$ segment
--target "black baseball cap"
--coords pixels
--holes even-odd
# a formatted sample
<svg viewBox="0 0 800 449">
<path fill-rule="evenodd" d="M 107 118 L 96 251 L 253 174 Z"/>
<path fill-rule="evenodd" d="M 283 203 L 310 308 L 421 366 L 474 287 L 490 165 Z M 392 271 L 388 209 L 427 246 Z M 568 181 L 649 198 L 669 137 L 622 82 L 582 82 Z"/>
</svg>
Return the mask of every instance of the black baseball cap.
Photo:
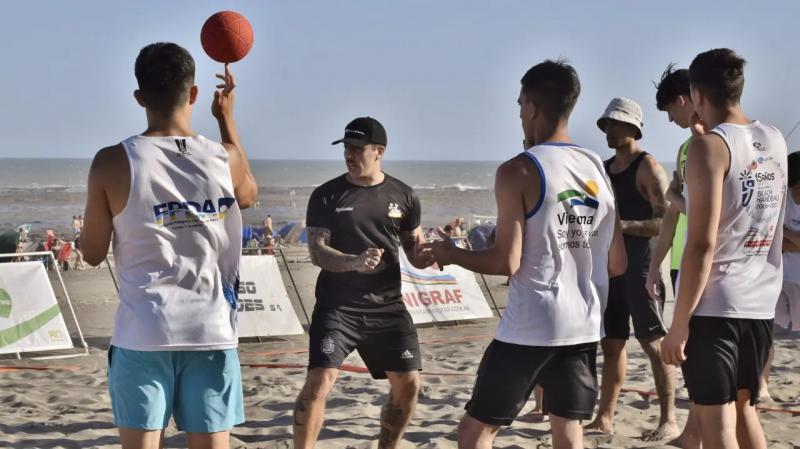
<svg viewBox="0 0 800 449">
<path fill-rule="evenodd" d="M 332 142 L 332 146 L 341 143 L 345 143 L 362 147 L 368 144 L 375 144 L 385 146 L 387 145 L 387 136 L 384 127 L 376 119 L 369 117 L 359 117 L 347 124 L 345 130 L 343 138 Z"/>
</svg>

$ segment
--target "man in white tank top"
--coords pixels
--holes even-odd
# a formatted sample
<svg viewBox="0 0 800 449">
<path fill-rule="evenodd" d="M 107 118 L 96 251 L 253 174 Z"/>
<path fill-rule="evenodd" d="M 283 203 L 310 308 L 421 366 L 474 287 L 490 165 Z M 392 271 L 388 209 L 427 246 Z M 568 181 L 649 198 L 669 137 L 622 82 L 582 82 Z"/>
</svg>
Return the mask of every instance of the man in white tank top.
<svg viewBox="0 0 800 449">
<path fill-rule="evenodd" d="M 238 272 L 242 235 L 240 208 L 249 207 L 256 199 L 257 187 L 237 135 L 233 117 L 234 79 L 227 66 L 212 102 L 212 113 L 218 121 L 223 142 L 219 144 L 194 133 L 189 122 L 199 92 L 194 83 L 194 62 L 188 51 L 173 43 L 155 43 L 143 48 L 136 59 L 135 72 L 139 87 L 133 95 L 145 109 L 148 127 L 143 133 L 97 152 L 89 174 L 85 226 L 80 238 L 85 260 L 95 266 L 105 260 L 112 234 L 120 300 L 109 356 L 109 388 L 114 416 L 123 448 L 158 448 L 171 416 L 179 428 L 187 432 L 189 448 L 229 448 L 229 428 L 244 421 L 236 323 Z"/>
<path fill-rule="evenodd" d="M 693 118 L 693 131 L 699 135 L 690 142 L 686 173 L 688 235 L 679 275 L 678 292 L 672 326 L 662 343 L 662 356 L 666 363 L 680 365 L 698 423 L 703 447 L 714 448 L 766 448 L 766 440 L 755 409 L 760 380 L 771 344 L 774 312 L 782 281 L 781 242 L 783 238 L 782 226 L 787 185 L 786 142 L 778 129 L 746 117 L 739 104 L 744 82 L 743 70 L 745 61 L 730 49 L 715 49 L 698 55 L 689 67 L 692 101 L 697 113 Z"/>
<path fill-rule="evenodd" d="M 511 425 L 537 384 L 544 389 L 543 412 L 549 414 L 554 448 L 583 448 L 582 421 L 591 418 L 597 394 L 596 365 L 597 342 L 601 339 L 601 317 L 608 293 L 609 275 L 619 275 L 626 270 L 626 258 L 612 190 L 600 159 L 596 154 L 570 142 L 567 121 L 581 91 L 575 70 L 563 61 L 546 61 L 531 68 L 521 80 L 522 86 L 518 101 L 527 150 L 501 165 L 497 170 L 495 188 L 498 212 L 495 245 L 488 249 L 475 252 L 459 249 L 441 229 L 442 241 L 432 245 L 438 265 L 457 264 L 476 272 L 510 276 L 508 308 L 501 318 L 495 339 L 488 347 L 481 362 L 471 400 L 466 405 L 466 413 L 458 428 L 459 449 L 490 449 L 500 425 Z"/>
<path fill-rule="evenodd" d="M 788 155 L 788 182 L 789 192 L 787 196 L 785 213 L 783 225 L 784 229 L 783 246 L 783 285 L 775 311 L 775 324 L 780 327 L 795 332 L 800 331 L 800 151 L 796 151 Z M 762 379 L 760 396 L 769 398 L 768 386 L 769 374 L 774 353 L 774 345 L 770 350 L 767 364 Z"/>
</svg>

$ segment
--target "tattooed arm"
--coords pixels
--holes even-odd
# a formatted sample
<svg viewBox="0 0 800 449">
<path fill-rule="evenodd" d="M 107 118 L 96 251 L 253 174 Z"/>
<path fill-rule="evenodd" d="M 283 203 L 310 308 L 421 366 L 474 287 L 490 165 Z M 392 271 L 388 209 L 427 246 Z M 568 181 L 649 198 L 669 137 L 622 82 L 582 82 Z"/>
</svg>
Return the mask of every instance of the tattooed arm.
<svg viewBox="0 0 800 449">
<path fill-rule="evenodd" d="M 432 251 L 425 246 L 425 240 L 422 231 L 422 227 L 418 227 L 411 231 L 400 231 L 400 242 L 410 262 L 414 267 L 422 269 L 430 266 L 435 262 Z"/>
<path fill-rule="evenodd" d="M 347 272 L 351 271 L 362 272 L 371 272 L 378 266 L 384 249 L 374 248 L 368 248 L 359 255 L 346 254 L 329 246 L 331 233 L 329 229 L 318 227 L 308 227 L 307 230 L 309 245 L 309 251 L 312 263 L 326 271 L 333 272 Z"/>
<path fill-rule="evenodd" d="M 646 220 L 622 220 L 623 233 L 629 235 L 643 237 L 652 237 L 658 235 L 661 225 L 661 220 L 664 216 L 668 206 L 665 197 L 665 192 L 668 186 L 667 178 L 663 169 L 653 157 L 649 155 L 644 159 L 637 172 L 637 186 L 643 193 L 650 204 L 653 211 L 653 218 Z"/>
</svg>

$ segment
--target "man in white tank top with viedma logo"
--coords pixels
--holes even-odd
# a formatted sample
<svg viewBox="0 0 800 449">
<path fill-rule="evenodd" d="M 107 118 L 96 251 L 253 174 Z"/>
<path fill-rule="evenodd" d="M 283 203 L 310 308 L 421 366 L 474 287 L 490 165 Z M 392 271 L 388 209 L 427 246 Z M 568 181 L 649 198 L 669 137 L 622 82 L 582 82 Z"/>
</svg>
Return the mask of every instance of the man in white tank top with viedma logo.
<svg viewBox="0 0 800 449">
<path fill-rule="evenodd" d="M 627 369 L 626 344 L 631 332 L 631 321 L 633 322 L 634 334 L 649 360 L 660 405 L 660 420 L 657 427 L 643 433 L 642 440 L 655 441 L 676 436 L 678 432 L 675 415 L 675 369 L 661 360 L 659 350 L 661 339 L 667 332 L 662 320 L 664 298 L 650 299 L 645 283 L 650 265 L 652 240 L 658 233 L 667 208 L 665 193 L 668 186 L 666 175 L 660 164 L 636 142 L 642 138 L 643 122 L 641 108 L 635 101 L 625 98 L 614 98 L 597 122 L 598 127 L 605 132 L 608 145 L 616 154 L 604 164 L 614 190 L 623 233 L 628 265 L 626 272 L 609 280 L 609 294 L 603 320 L 605 335 L 601 343 L 604 359 L 602 373 L 600 401 L 597 418 L 585 428 L 606 433 L 614 433 L 613 422 L 616 405 Z"/>
<path fill-rule="evenodd" d="M 626 259 L 612 190 L 600 159 L 596 154 L 571 142 L 568 132 L 568 119 L 580 93 L 579 79 L 573 68 L 563 61 L 546 61 L 531 68 L 524 76 L 518 101 L 527 150 L 501 165 L 497 170 L 495 186 L 498 212 L 495 245 L 487 250 L 470 252 L 456 247 L 447 235 L 441 232 L 443 240 L 432 245 L 438 265 L 457 264 L 476 272 L 510 276 L 508 306 L 500 321 L 495 339 L 488 347 L 481 362 L 471 400 L 466 405 L 466 413 L 459 426 L 459 447 L 463 449 L 489 449 L 500 426 L 511 424 L 525 404 L 535 386 L 544 388 L 543 412 L 549 414 L 554 449 L 583 447 L 582 421 L 591 418 L 597 397 L 596 364 L 597 343 L 601 337 L 601 318 L 607 295 L 609 274 L 618 275 L 625 271 Z"/>
<path fill-rule="evenodd" d="M 678 282 L 678 294 L 672 326 L 662 343 L 662 356 L 665 362 L 681 366 L 700 431 L 703 446 L 711 448 L 766 448 L 766 440 L 755 409 L 761 376 L 772 340 L 772 322 L 783 278 L 781 247 L 787 184 L 787 150 L 784 138 L 776 128 L 747 118 L 741 108 L 740 100 L 744 84 L 744 60 L 729 49 L 715 49 L 698 55 L 690 66 L 691 95 L 697 114 L 693 118 L 693 131 L 699 135 L 690 142 L 687 164 L 687 187 L 688 234 Z"/>
<path fill-rule="evenodd" d="M 783 286 L 775 310 L 775 325 L 787 330 L 795 332 L 800 331 L 800 151 L 796 151 L 788 155 L 788 184 L 789 192 L 787 196 L 783 226 Z M 770 350 L 767 364 L 762 379 L 760 396 L 769 398 L 768 386 L 769 374 L 774 353 L 774 345 Z"/>
<path fill-rule="evenodd" d="M 256 199 L 257 189 L 233 121 L 234 79 L 227 66 L 212 102 L 212 113 L 219 122 L 222 145 L 194 133 L 189 122 L 199 92 L 194 83 L 194 61 L 188 51 L 173 43 L 156 43 L 143 48 L 136 59 L 135 72 L 139 88 L 133 95 L 147 113 L 147 131 L 99 151 L 93 161 L 88 180 L 88 196 L 81 245 L 87 262 L 96 266 L 105 259 L 112 236 L 120 299 L 109 355 L 109 387 L 115 423 L 119 428 L 123 448 L 158 448 L 171 416 L 179 429 L 187 432 L 189 447 L 228 449 L 230 428 L 244 421 L 236 319 L 239 259 L 241 254 L 242 224 L 240 209 L 249 207 Z"/>
<path fill-rule="evenodd" d="M 314 447 L 323 423 L 326 399 L 334 385 L 339 369 L 347 356 L 357 350 L 374 379 L 388 379 L 391 389 L 381 412 L 377 449 L 396 449 L 415 409 L 420 384 L 421 356 L 416 329 L 402 299 L 401 286 L 400 249 L 404 249 L 411 264 L 418 268 L 425 268 L 433 264 L 432 252 L 423 245 L 425 241 L 420 227 L 421 209 L 417 196 L 411 187 L 382 171 L 381 164 L 388 143 L 385 128 L 372 117 L 358 117 L 346 125 L 343 138 L 335 141 L 333 145 L 343 144 L 347 173 L 322 184 L 312 192 L 307 209 L 309 252 L 313 264 L 321 268 L 316 286 L 316 301 L 309 329 L 309 360 L 306 381 L 295 403 L 293 433 L 294 449 L 309 449 Z"/>
</svg>

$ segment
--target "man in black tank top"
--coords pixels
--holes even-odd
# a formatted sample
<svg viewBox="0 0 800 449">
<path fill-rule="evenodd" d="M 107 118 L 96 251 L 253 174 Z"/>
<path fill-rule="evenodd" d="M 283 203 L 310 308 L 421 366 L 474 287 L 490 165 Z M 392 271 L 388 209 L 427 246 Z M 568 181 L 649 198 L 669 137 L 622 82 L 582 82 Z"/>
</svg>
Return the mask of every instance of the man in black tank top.
<svg viewBox="0 0 800 449">
<path fill-rule="evenodd" d="M 642 438 L 648 442 L 676 436 L 679 430 L 676 423 L 674 402 L 675 394 L 675 370 L 661 360 L 658 350 L 661 340 L 666 333 L 662 318 L 664 299 L 653 301 L 645 288 L 651 257 L 651 238 L 658 235 L 662 218 L 667 208 L 665 194 L 668 184 L 664 170 L 653 157 L 640 148 L 636 141 L 642 137 L 641 107 L 635 102 L 625 98 L 614 98 L 597 124 L 606 134 L 608 145 L 615 150 L 615 156 L 604 163 L 614 189 L 622 225 L 628 263 L 626 274 L 611 279 L 608 300 L 604 316 L 605 337 L 601 343 L 604 356 L 600 402 L 597 418 L 585 428 L 613 434 L 613 418 L 616 404 L 627 367 L 626 343 L 630 333 L 630 320 L 632 319 L 635 334 L 651 363 L 661 410 L 659 426 L 644 433 Z"/>
</svg>

